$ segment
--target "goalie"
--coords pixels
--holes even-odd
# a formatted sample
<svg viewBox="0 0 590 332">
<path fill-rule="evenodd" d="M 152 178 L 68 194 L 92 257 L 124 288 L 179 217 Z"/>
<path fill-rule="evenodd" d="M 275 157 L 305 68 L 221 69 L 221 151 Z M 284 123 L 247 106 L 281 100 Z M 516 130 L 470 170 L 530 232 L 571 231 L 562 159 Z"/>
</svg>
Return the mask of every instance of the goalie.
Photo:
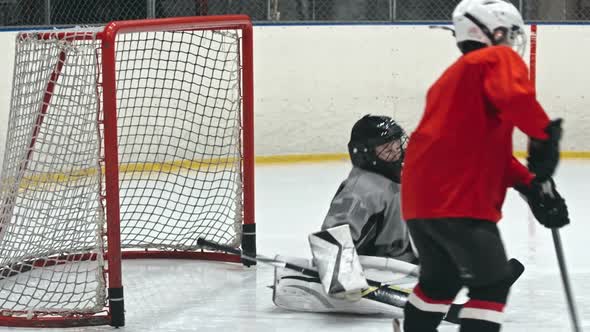
<svg viewBox="0 0 590 332">
<path fill-rule="evenodd" d="M 336 193 L 322 226 L 323 230 L 345 224 L 349 225 L 358 255 L 388 257 L 415 263 L 416 257 L 413 252 L 407 227 L 401 219 L 400 198 L 400 180 L 405 146 L 408 138 L 403 129 L 391 117 L 366 115 L 356 122 L 352 129 L 348 148 L 353 167 L 346 180 L 342 182 Z"/>
<path fill-rule="evenodd" d="M 407 137 L 403 129 L 390 117 L 365 115 L 353 127 L 348 147 L 353 167 L 347 179 L 339 186 L 320 231 L 309 236 L 315 260 L 277 256 L 277 260 L 308 268 L 317 269 L 321 278 L 314 277 L 282 267 L 275 269 L 273 300 L 277 306 L 291 310 L 313 312 L 329 312 L 363 314 L 383 314 L 399 318 L 403 317 L 403 308 L 418 279 L 417 257 L 414 253 L 408 230 L 400 215 L 400 179 Z M 509 263 L 510 277 L 509 283 L 514 283 L 525 269 L 517 259 L 511 259 Z M 457 323 L 460 305 L 453 305 L 445 317 L 447 321 Z M 355 293 L 353 284 L 363 293 Z M 370 286 L 366 284 L 368 279 L 373 282 Z M 463 302 L 465 298 L 459 298 L 457 302 Z"/>
<path fill-rule="evenodd" d="M 417 258 L 412 248 L 408 230 L 401 217 L 400 206 L 400 180 L 407 134 L 391 117 L 366 115 L 354 124 L 348 148 L 353 167 L 348 176 L 340 185 L 331 204 L 322 226 L 322 230 L 327 231 L 346 224 L 352 245 L 356 250 L 365 271 L 370 278 L 393 284 L 392 289 L 402 292 L 408 292 L 407 287 L 411 288 L 416 281 L 417 271 Z M 367 299 L 367 294 L 357 302 L 328 295 L 319 279 L 304 276 L 290 270 L 276 268 L 273 300 L 277 306 L 293 310 L 320 312 L 383 313 L 401 316 L 402 312 L 401 308 Z M 283 260 L 308 267 L 313 265 L 310 260 L 299 258 L 283 258 Z"/>
</svg>

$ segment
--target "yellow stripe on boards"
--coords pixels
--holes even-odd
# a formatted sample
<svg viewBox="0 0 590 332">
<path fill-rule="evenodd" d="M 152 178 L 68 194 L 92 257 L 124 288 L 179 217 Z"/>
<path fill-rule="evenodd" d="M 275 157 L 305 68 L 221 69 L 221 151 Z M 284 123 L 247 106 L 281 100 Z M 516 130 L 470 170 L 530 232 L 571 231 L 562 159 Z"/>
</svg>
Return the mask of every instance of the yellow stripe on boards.
<svg viewBox="0 0 590 332">
<path fill-rule="evenodd" d="M 272 164 L 283 164 L 312 162 L 321 162 L 340 161 L 349 160 L 349 155 L 346 153 L 333 153 L 329 154 L 302 154 L 284 155 L 262 156 L 256 156 L 256 163 L 261 165 Z M 562 159 L 590 159 L 590 151 L 562 151 L 560 155 Z M 517 151 L 513 154 L 518 158 L 526 158 L 527 154 L 525 151 Z"/>
<path fill-rule="evenodd" d="M 345 161 L 349 159 L 348 154 L 342 153 L 334 153 L 330 154 L 304 154 L 282 155 L 258 156 L 255 158 L 256 164 L 286 164 L 295 163 L 316 162 L 339 161 Z"/>
<path fill-rule="evenodd" d="M 218 170 L 222 168 L 233 167 L 237 161 L 235 157 L 226 157 L 224 158 L 215 158 L 199 160 L 179 160 L 154 163 L 132 163 L 120 165 L 119 170 L 120 174 L 129 173 L 160 172 L 170 172 L 177 171 L 181 169 L 188 170 L 211 169 Z M 350 159 L 347 153 L 327 153 L 325 154 L 303 154 L 283 155 L 257 156 L 255 159 L 256 165 L 294 164 L 299 163 L 314 163 L 340 161 L 346 161 Z M 23 177 L 18 187 L 22 190 L 26 188 L 36 187 L 42 184 L 51 183 L 55 184 L 73 182 L 89 176 L 95 176 L 97 172 L 97 168 L 87 168 L 85 169 L 73 170 L 67 173 L 41 173 Z M 590 151 L 561 151 L 561 159 L 590 159 Z M 513 154 L 518 158 L 526 158 L 527 153 L 524 151 L 517 151 Z M 104 175 L 104 169 L 100 170 Z"/>
<path fill-rule="evenodd" d="M 563 159 L 590 159 L 590 151 L 561 151 L 559 156 Z M 526 158 L 527 154 L 527 152 L 523 151 L 515 151 L 514 154 L 517 158 Z"/>
</svg>

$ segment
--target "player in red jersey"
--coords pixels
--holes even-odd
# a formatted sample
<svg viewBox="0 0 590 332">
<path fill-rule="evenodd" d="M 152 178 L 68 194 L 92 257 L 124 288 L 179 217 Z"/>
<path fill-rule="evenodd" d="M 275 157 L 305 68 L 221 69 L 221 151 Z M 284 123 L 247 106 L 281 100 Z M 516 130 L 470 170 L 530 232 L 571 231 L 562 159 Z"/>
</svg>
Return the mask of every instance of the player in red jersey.
<svg viewBox="0 0 590 332">
<path fill-rule="evenodd" d="M 521 15 L 513 5 L 501 0 L 462 0 L 452 15 L 458 47 L 464 54 L 443 73 L 428 91 L 424 115 L 409 141 L 402 177 L 402 212 L 420 256 L 421 270 L 419 281 L 405 307 L 405 332 L 434 332 L 460 288 L 467 285 L 470 299 L 460 313 L 462 332 L 473 331 L 484 332 L 500 330 L 503 310 L 509 293 L 509 270 L 505 251 L 496 223 L 501 217 L 501 209 L 507 188 L 514 187 L 524 195 L 536 218 L 547 227 L 561 227 L 569 222 L 566 203 L 557 192 L 552 177 L 559 159 L 559 142 L 561 135 L 561 119 L 551 121 L 536 99 L 534 87 L 528 77 L 528 70 L 517 50 L 522 54 L 526 43 L 525 28 Z M 512 136 L 515 126 L 530 137 L 528 169 L 513 157 Z"/>
</svg>

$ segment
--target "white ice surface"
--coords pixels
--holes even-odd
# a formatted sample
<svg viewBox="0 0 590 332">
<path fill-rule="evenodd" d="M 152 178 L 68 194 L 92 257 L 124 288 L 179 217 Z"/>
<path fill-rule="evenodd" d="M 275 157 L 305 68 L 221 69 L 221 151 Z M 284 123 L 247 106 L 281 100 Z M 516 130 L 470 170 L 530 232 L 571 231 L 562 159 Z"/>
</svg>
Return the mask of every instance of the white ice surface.
<svg viewBox="0 0 590 332">
<path fill-rule="evenodd" d="M 274 306 L 271 299 L 272 268 L 262 264 L 249 269 L 238 264 L 183 260 L 125 260 L 123 280 L 125 290 L 126 326 L 119 331 L 148 331 L 332 331 L 391 331 L 391 319 L 384 317 L 372 317 L 314 314 L 285 311 Z M 281 166 L 257 166 L 256 171 L 256 215 L 259 253 L 269 256 L 276 254 L 310 257 L 307 235 L 318 230 L 332 197 L 341 181 L 350 169 L 348 161 Z M 504 218 L 500 224 L 504 241 L 510 256 L 518 258 L 526 265 L 526 271 L 513 287 L 508 304 L 504 332 L 536 331 L 541 332 L 571 331 L 564 295 L 550 232 L 532 221 L 526 205 L 514 192 L 509 192 L 504 208 Z M 568 202 L 572 223 L 561 232 L 571 280 L 581 321 L 584 329 L 590 331 L 590 262 L 589 253 L 590 221 L 590 161 L 567 160 L 562 162 L 556 178 L 559 189 Z M 114 331 L 111 326 L 72 328 L 66 331 Z M 444 325 L 438 330 L 442 332 L 457 330 L 456 326 Z M 39 331 L 32 329 L 0 328 L 0 332 L 13 330 L 22 331 Z"/>
</svg>

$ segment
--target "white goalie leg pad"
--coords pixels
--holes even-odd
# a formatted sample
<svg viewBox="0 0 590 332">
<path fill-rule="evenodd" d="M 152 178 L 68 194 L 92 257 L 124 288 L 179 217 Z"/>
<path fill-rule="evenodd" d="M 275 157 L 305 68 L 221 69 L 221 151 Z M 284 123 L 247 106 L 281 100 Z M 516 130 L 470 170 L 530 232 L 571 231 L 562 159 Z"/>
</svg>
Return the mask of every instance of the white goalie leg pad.
<svg viewBox="0 0 590 332">
<path fill-rule="evenodd" d="M 349 225 L 342 225 L 322 231 L 310 234 L 308 238 L 316 266 L 325 292 L 331 296 L 352 300 L 356 300 L 360 299 L 360 292 L 368 287 L 366 278 L 350 233 Z"/>
<path fill-rule="evenodd" d="M 295 271 L 288 269 L 279 267 L 275 267 L 275 271 L 273 293 L 273 302 L 279 307 L 288 310 L 305 312 L 326 313 L 337 313 L 369 315 L 382 315 L 400 318 L 403 316 L 403 309 L 398 307 L 376 301 L 363 298 L 356 302 L 352 302 L 348 300 L 335 298 L 326 294 L 322 285 L 319 279 L 307 276 Z M 299 258 L 277 256 L 277 259 L 305 267 L 312 267 L 310 260 Z"/>
</svg>

